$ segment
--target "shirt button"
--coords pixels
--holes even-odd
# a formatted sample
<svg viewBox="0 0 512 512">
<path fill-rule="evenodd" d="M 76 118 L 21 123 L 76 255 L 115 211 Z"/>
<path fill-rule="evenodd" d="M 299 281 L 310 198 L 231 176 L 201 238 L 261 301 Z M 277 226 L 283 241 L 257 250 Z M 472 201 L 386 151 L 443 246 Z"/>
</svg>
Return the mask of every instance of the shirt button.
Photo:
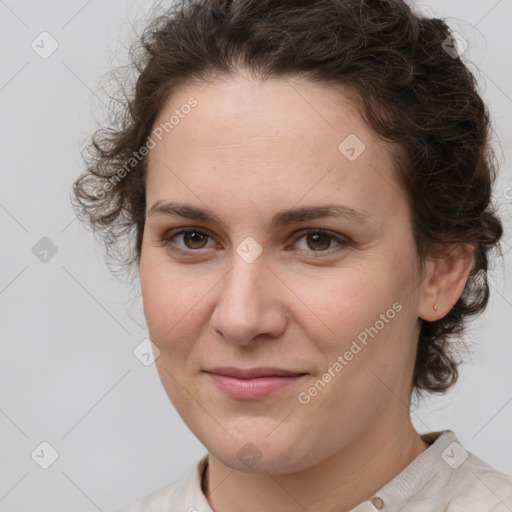
<svg viewBox="0 0 512 512">
<path fill-rule="evenodd" d="M 384 503 L 382 499 L 378 497 L 376 497 L 372 499 L 371 502 L 375 507 L 376 509 L 380 510 L 384 507 Z"/>
</svg>

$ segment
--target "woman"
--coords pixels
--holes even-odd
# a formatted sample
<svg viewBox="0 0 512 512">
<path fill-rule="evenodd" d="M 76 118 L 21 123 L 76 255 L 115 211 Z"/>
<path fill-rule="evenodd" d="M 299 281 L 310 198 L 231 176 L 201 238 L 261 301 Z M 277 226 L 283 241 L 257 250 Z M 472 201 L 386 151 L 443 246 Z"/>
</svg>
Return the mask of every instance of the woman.
<svg viewBox="0 0 512 512">
<path fill-rule="evenodd" d="M 98 133 L 89 149 L 88 168 L 73 187 L 81 218 L 103 233 L 110 252 L 133 235 L 134 246 L 123 262 L 139 272 L 146 319 L 161 381 L 178 413 L 208 451 L 183 481 L 172 484 L 122 510 L 133 512 L 153 510 L 217 512 L 276 510 L 341 511 L 498 511 L 512 508 L 512 481 L 463 448 L 452 431 L 417 433 L 410 420 L 411 396 L 445 391 L 457 380 L 457 358 L 449 339 L 462 333 L 468 318 L 484 310 L 490 295 L 487 280 L 488 253 L 499 243 L 503 228 L 490 200 L 496 168 L 489 142 L 489 116 L 472 76 L 455 51 L 454 37 L 443 20 L 422 18 L 400 0 L 197 0 L 181 2 L 150 24 L 133 56 L 138 76 L 135 91 L 119 117 L 122 125 Z"/>
</svg>

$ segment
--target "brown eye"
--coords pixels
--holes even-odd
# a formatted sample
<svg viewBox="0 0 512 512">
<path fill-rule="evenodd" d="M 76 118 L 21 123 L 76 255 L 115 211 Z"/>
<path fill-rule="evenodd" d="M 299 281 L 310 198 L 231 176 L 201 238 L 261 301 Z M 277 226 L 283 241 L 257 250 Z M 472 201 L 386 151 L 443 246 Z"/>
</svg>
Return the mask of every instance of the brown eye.
<svg viewBox="0 0 512 512">
<path fill-rule="evenodd" d="M 306 236 L 308 247 L 315 251 L 318 250 L 322 251 L 329 248 L 331 244 L 332 237 L 324 234 L 313 233 L 315 234 L 310 234 Z"/>
<path fill-rule="evenodd" d="M 183 240 L 187 248 L 194 249 L 200 249 L 204 247 L 207 241 L 208 235 L 197 231 L 183 232 Z"/>
<path fill-rule="evenodd" d="M 168 233 L 162 236 L 160 239 L 161 244 L 170 250 L 180 253 L 189 253 L 201 250 L 207 247 L 208 240 L 211 238 L 210 235 L 198 229 L 190 228 Z M 182 240 L 180 243 L 180 236 Z"/>
<path fill-rule="evenodd" d="M 333 252 L 337 252 L 350 245 L 350 241 L 341 236 L 333 234 L 325 230 L 311 229 L 301 233 L 296 239 L 295 245 L 299 245 L 299 250 L 302 251 L 317 253 L 324 253 L 329 254 Z M 300 248 L 300 243 L 303 239 L 305 243 Z"/>
</svg>

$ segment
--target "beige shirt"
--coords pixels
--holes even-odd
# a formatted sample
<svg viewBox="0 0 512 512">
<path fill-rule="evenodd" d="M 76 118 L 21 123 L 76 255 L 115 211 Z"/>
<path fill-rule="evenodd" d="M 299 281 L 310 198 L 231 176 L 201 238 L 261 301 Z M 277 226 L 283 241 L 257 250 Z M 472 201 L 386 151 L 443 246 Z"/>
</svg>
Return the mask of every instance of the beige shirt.
<svg viewBox="0 0 512 512">
<path fill-rule="evenodd" d="M 432 432 L 421 436 L 430 447 L 423 452 L 368 500 L 353 508 L 350 512 L 375 512 L 380 510 L 390 512 L 512 512 L 512 478 L 493 469 L 477 457 L 462 447 L 451 430 L 441 432 Z M 208 464 L 207 454 L 195 464 L 184 479 L 161 489 L 117 512 L 213 512 L 201 489 L 202 475 Z"/>
</svg>

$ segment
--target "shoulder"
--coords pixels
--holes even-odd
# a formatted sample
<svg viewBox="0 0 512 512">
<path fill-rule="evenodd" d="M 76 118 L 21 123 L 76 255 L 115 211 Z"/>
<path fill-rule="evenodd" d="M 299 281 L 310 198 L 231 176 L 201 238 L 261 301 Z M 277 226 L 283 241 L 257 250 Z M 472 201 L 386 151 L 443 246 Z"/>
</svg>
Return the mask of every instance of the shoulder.
<svg viewBox="0 0 512 512">
<path fill-rule="evenodd" d="M 452 512 L 466 510 L 478 510 L 491 512 L 510 511 L 512 507 L 512 477 L 494 469 L 471 452 L 466 452 L 468 458 L 458 467 L 447 472 L 446 489 L 452 495 L 450 506 L 447 511 Z"/>
<path fill-rule="evenodd" d="M 496 470 L 461 445 L 451 430 L 440 432 L 432 432 L 422 436 L 429 446 L 426 451 L 421 454 L 414 460 L 398 475 L 378 491 L 373 497 L 386 506 L 382 509 L 391 511 L 406 510 L 417 512 L 441 511 L 446 512 L 465 512 L 469 511 L 488 512 L 512 512 L 512 477 Z M 365 512 L 372 509 L 369 500 L 350 512 Z"/>
<path fill-rule="evenodd" d="M 180 480 L 170 484 L 140 499 L 128 506 L 118 510 L 115 512 L 172 512 L 176 511 L 185 512 L 212 512 L 201 489 L 201 476 L 207 464 L 207 455 L 205 455 L 189 469 L 186 475 Z"/>
<path fill-rule="evenodd" d="M 430 461 L 432 480 L 431 490 L 433 496 L 438 496 L 445 507 L 445 512 L 460 512 L 470 510 L 477 510 L 481 512 L 499 512 L 512 510 L 512 477 L 505 474 L 493 468 L 477 456 L 463 447 L 452 431 L 445 431 L 431 447 Z"/>
<path fill-rule="evenodd" d="M 182 485 L 182 481 L 179 481 L 166 486 L 140 499 L 128 506 L 118 510 L 117 512 L 160 512 L 168 509 L 167 507 L 174 502 L 177 495 Z"/>
</svg>

